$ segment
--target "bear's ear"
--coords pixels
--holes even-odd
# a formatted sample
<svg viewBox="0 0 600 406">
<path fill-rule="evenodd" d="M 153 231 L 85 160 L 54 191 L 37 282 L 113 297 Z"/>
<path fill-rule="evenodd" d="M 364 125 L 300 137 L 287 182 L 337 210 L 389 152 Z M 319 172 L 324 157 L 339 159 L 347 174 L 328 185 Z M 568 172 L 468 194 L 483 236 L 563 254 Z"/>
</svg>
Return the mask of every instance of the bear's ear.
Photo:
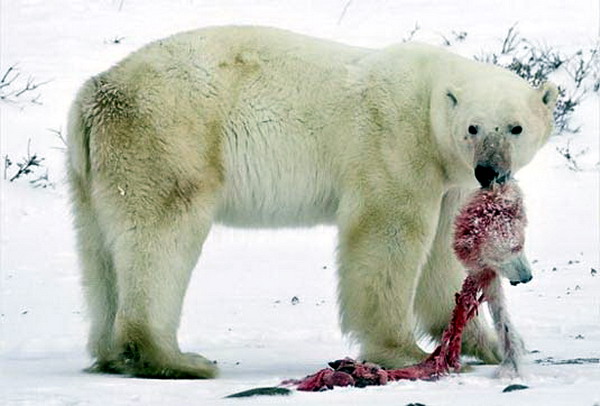
<svg viewBox="0 0 600 406">
<path fill-rule="evenodd" d="M 458 99 L 456 95 L 456 91 L 453 89 L 447 89 L 446 94 L 447 99 L 452 107 L 456 107 L 458 104 Z"/>
<path fill-rule="evenodd" d="M 551 82 L 546 82 L 542 84 L 538 90 L 541 95 L 543 104 L 547 106 L 548 109 L 553 110 L 556 104 L 559 95 L 559 91 L 556 85 Z"/>
</svg>

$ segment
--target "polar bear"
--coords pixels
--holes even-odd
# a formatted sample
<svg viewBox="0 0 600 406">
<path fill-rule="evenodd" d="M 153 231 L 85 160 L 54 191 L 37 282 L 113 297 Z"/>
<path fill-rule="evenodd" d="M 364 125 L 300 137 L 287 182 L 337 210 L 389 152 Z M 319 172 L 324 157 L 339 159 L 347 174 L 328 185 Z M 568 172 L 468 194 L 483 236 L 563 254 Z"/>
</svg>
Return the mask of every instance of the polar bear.
<svg viewBox="0 0 600 406">
<path fill-rule="evenodd" d="M 451 251 L 452 221 L 464 196 L 479 184 L 501 183 L 530 160 L 552 132 L 552 111 L 557 98 L 557 88 L 548 82 L 536 90 L 507 70 L 468 60 L 436 47 L 417 44 L 401 44 L 378 50 L 351 47 L 275 29 L 255 27 L 218 27 L 183 33 L 150 44 L 85 83 L 71 108 L 68 133 L 68 169 L 85 295 L 91 318 L 89 348 L 95 361 L 90 370 L 158 378 L 211 378 L 218 372 L 213 362 L 197 354 L 181 353 L 176 338 L 185 289 L 212 223 L 246 227 L 293 227 L 328 223 L 338 225 L 339 314 L 343 331 L 360 343 L 362 359 L 397 368 L 421 360 L 425 354 L 417 344 L 418 331 L 438 338 L 450 318 L 454 297 L 465 274 Z M 467 329 L 462 351 L 488 362 L 498 361 L 498 344 L 485 320 L 476 318 Z"/>
</svg>

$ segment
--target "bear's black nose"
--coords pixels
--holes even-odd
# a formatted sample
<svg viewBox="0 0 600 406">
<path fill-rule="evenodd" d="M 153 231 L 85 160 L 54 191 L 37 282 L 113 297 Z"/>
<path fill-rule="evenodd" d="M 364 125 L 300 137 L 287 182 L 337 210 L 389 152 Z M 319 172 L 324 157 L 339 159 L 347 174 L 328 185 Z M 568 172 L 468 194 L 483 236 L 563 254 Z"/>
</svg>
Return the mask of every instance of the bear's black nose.
<svg viewBox="0 0 600 406">
<path fill-rule="evenodd" d="M 483 188 L 488 188 L 494 179 L 499 178 L 499 173 L 493 167 L 486 165 L 477 165 L 474 171 L 475 176 L 477 180 Z"/>
</svg>

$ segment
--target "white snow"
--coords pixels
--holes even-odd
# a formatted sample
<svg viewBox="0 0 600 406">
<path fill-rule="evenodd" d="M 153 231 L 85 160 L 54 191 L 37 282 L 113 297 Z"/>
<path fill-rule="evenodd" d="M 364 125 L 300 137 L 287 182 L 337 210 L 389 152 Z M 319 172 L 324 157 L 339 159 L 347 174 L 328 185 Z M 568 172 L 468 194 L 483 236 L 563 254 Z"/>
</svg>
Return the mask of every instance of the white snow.
<svg viewBox="0 0 600 406">
<path fill-rule="evenodd" d="M 323 393 L 293 393 L 290 397 L 235 399 L 222 399 L 224 395 L 259 386 L 273 386 L 287 378 L 300 378 L 325 366 L 327 361 L 356 354 L 357 349 L 340 335 L 336 317 L 335 230 L 328 227 L 274 231 L 213 228 L 189 289 L 179 336 L 184 350 L 199 352 L 219 362 L 222 376 L 211 381 L 156 381 L 83 373 L 90 360 L 85 350 L 87 323 L 81 292 L 64 173 L 64 145 L 49 129 L 64 130 L 67 109 L 79 85 L 88 77 L 103 70 L 146 42 L 184 30 L 220 24 L 257 24 L 275 26 L 356 45 L 378 47 L 402 40 L 418 24 L 416 39 L 436 44 L 453 31 L 466 31 L 469 37 L 452 49 L 469 57 L 485 49 L 497 49 L 507 29 L 516 22 L 523 36 L 568 52 L 595 44 L 599 33 L 597 0 L 478 1 L 460 0 L 419 1 L 351 0 L 321 1 L 165 0 L 2 0 L 0 11 L 1 37 L 0 72 L 17 63 L 24 81 L 29 76 L 48 83 L 39 88 L 41 105 L 0 103 L 0 157 L 10 156 L 15 161 L 27 154 L 27 140 L 31 138 L 31 152 L 41 154 L 55 188 L 34 189 L 25 181 L 0 180 L 0 405 L 89 405 L 242 404 L 406 404 L 417 402 L 428 405 L 600 405 L 600 213 L 599 96 L 590 96 L 578 110 L 576 121 L 582 128 L 579 134 L 554 137 L 531 164 L 518 175 L 526 195 L 529 222 L 526 251 L 536 270 L 532 283 L 506 289 L 513 319 L 533 353 L 527 356 L 525 377 L 514 381 L 497 379 L 494 366 L 475 365 L 471 371 L 433 382 L 400 382 L 381 387 L 338 389 Z M 556 149 L 569 143 L 572 152 L 586 151 L 576 159 L 582 170 L 573 172 Z M 580 365 L 552 365 L 536 362 L 551 357 L 555 360 L 597 359 Z M 527 390 L 502 394 L 503 387 L 516 382 L 530 386 Z"/>
</svg>

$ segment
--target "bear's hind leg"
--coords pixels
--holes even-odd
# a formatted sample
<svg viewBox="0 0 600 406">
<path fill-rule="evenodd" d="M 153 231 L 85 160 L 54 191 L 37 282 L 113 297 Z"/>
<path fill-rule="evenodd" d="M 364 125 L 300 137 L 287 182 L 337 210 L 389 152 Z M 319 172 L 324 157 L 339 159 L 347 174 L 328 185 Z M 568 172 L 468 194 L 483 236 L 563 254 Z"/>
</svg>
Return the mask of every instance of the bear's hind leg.
<svg viewBox="0 0 600 406">
<path fill-rule="evenodd" d="M 114 366 L 119 372 L 147 378 L 211 378 L 216 376 L 217 369 L 213 362 L 199 355 L 181 352 L 177 342 L 177 333 L 184 296 L 191 275 L 210 227 L 211 221 L 206 205 L 195 202 L 185 211 L 172 211 L 163 214 L 164 218 L 156 222 L 140 222 L 125 230 L 114 241 L 114 254 L 118 291 L 118 307 L 114 327 L 114 345 L 117 350 L 117 358 Z"/>
<path fill-rule="evenodd" d="M 107 372 L 113 372 L 110 366 L 113 353 L 113 328 L 117 307 L 116 277 L 111 255 L 106 246 L 105 239 L 100 229 L 95 212 L 91 207 L 89 190 L 82 180 L 74 171 L 70 171 L 73 199 L 73 208 L 80 264 L 82 271 L 82 281 L 88 316 L 91 322 L 88 340 L 88 349 L 96 362 L 88 371 Z"/>
<path fill-rule="evenodd" d="M 70 174 L 73 189 L 85 191 L 85 201 L 89 210 L 81 224 L 81 239 L 89 302 L 93 317 L 91 343 L 92 355 L 97 358 L 96 370 L 155 378 L 209 378 L 216 375 L 216 365 L 199 355 L 182 353 L 176 340 L 184 296 L 191 274 L 211 225 L 223 182 L 223 172 L 220 149 L 220 130 L 217 117 L 202 109 L 192 97 L 187 84 L 153 68 L 153 64 L 126 64 L 121 67 L 96 76 L 85 85 L 73 107 L 69 134 Z"/>
</svg>

